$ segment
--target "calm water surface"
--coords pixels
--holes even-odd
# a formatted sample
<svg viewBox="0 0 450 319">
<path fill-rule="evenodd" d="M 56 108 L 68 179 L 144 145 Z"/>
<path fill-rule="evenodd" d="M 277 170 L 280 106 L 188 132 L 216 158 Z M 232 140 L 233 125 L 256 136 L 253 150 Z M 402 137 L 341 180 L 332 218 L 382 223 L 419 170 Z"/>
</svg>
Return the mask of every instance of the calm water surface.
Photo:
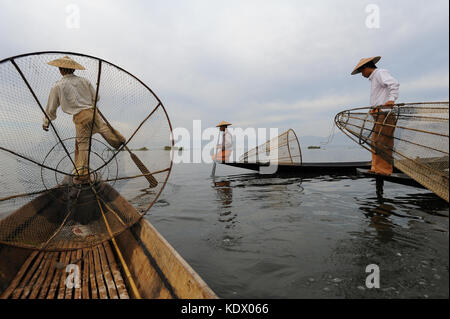
<svg viewBox="0 0 450 319">
<path fill-rule="evenodd" d="M 301 178 L 297 176 L 264 176 L 247 170 L 218 165 L 216 178 L 210 178 L 212 164 L 176 164 L 173 169 L 165 189 L 146 217 L 221 298 L 449 298 L 449 239 L 448 204 L 426 190 L 385 182 L 384 198 L 376 198 L 374 179 L 351 176 L 316 175 Z M 115 187 L 137 207 L 147 207 L 153 190 L 149 190 L 145 179 L 140 178 L 119 183 Z M 336 150 L 305 152 L 304 161 L 330 161 L 367 160 L 367 152 L 354 149 L 340 153 Z M 375 264 L 380 268 L 380 289 L 366 289 L 366 265 Z M 40 181 L 39 176 L 32 179 L 29 174 L 39 174 L 40 170 L 24 171 L 16 168 L 17 163 L 9 161 L 11 174 L 18 174 L 17 181 L 25 176 L 34 181 Z M 153 152 L 139 152 L 139 157 L 152 163 L 155 159 Z M 0 190 L 9 190 L 9 186 L 0 182 Z M 19 184 L 16 192 L 23 192 Z"/>
<path fill-rule="evenodd" d="M 449 298 L 449 241 L 448 204 L 426 190 L 385 182 L 384 198 L 376 198 L 374 179 L 353 176 L 267 177 L 245 170 L 219 165 L 216 178 L 210 178 L 211 164 L 177 164 L 174 168 L 162 195 L 147 216 L 149 220 L 221 298 Z M 121 191 L 137 206 L 145 202 L 146 187 L 136 180 L 126 184 Z M 380 289 L 366 289 L 366 265 L 375 264 L 380 268 Z"/>
</svg>

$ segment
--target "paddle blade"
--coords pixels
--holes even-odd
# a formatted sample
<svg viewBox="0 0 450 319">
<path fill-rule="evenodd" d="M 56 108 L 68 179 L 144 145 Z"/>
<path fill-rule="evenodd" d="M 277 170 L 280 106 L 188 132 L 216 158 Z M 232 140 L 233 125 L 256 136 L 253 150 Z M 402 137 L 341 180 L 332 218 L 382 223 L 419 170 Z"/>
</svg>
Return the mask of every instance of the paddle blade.
<svg viewBox="0 0 450 319">
<path fill-rule="evenodd" d="M 150 185 L 151 188 L 153 188 L 157 186 L 158 184 L 158 182 L 149 171 L 146 167 L 141 161 L 134 153 L 130 152 L 131 158 L 136 165 L 148 181 Z"/>
</svg>

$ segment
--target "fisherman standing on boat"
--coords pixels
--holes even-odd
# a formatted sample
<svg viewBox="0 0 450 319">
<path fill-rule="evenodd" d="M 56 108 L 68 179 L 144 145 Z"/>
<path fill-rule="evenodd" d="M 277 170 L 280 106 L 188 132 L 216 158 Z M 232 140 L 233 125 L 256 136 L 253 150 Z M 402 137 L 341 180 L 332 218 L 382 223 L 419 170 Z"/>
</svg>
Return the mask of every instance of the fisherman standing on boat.
<svg viewBox="0 0 450 319">
<path fill-rule="evenodd" d="M 399 89 L 400 85 L 398 81 L 390 75 L 387 69 L 378 69 L 376 63 L 381 59 L 380 55 L 375 57 L 361 59 L 354 69 L 351 74 L 354 75 L 360 73 L 371 81 L 371 88 L 370 103 L 373 108 L 370 112 L 374 119 L 374 125 L 372 135 L 372 144 L 373 148 L 372 157 L 372 166 L 370 171 L 377 174 L 388 175 L 392 174 L 393 168 L 392 150 L 394 145 L 394 132 L 397 118 L 391 111 L 399 95 Z M 384 111 L 381 109 L 388 109 L 388 112 Z"/>
<path fill-rule="evenodd" d="M 225 121 L 221 121 L 216 127 L 219 127 L 220 131 L 219 134 L 219 138 L 222 137 L 222 141 L 217 144 L 216 149 L 216 153 L 213 157 L 214 162 L 215 161 L 224 162 L 228 161 L 233 149 L 232 135 L 229 132 L 227 128 L 228 126 L 233 125 L 230 123 Z"/>
<path fill-rule="evenodd" d="M 48 117 L 44 117 L 43 122 L 43 129 L 48 132 L 49 122 L 55 120 L 57 108 L 61 105 L 63 112 L 72 115 L 76 130 L 75 153 L 75 167 L 72 173 L 77 175 L 73 180 L 74 183 L 81 183 L 89 181 L 89 171 L 88 167 L 89 155 L 89 146 L 91 134 L 100 133 L 107 142 L 113 147 L 117 149 L 126 141 L 125 137 L 113 128 L 106 124 L 100 117 L 98 112 L 95 112 L 95 120 L 93 121 L 94 115 L 94 108 L 96 92 L 90 81 L 85 78 L 74 75 L 75 70 L 84 70 L 85 68 L 81 65 L 67 56 L 48 62 L 49 65 L 58 67 L 60 72 L 63 77 L 54 84 L 50 92 L 46 109 L 46 113 Z M 92 121 L 95 124 L 92 129 Z"/>
</svg>

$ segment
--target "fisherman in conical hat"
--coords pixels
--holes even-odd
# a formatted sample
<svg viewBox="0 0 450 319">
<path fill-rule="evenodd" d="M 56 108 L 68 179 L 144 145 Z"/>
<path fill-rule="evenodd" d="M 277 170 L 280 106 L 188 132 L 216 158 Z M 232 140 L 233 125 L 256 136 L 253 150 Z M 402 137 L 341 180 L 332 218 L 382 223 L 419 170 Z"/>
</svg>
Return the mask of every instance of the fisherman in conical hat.
<svg viewBox="0 0 450 319">
<path fill-rule="evenodd" d="M 395 115 L 389 111 L 393 106 L 399 95 L 399 82 L 385 69 L 378 69 L 376 65 L 380 60 L 380 55 L 375 57 L 365 58 L 361 59 L 351 73 L 353 75 L 361 73 L 363 77 L 368 78 L 371 83 L 370 105 L 374 108 L 370 111 L 375 121 L 372 136 L 372 144 L 373 148 L 372 157 L 372 166 L 370 171 L 377 174 L 390 175 L 393 171 L 392 149 L 394 145 L 394 132 L 396 121 Z"/>
<path fill-rule="evenodd" d="M 232 140 L 232 136 L 227 129 L 228 126 L 233 125 L 230 123 L 225 121 L 221 121 L 216 127 L 219 127 L 221 133 L 222 139 L 221 143 L 218 143 L 217 147 L 216 145 L 217 153 L 212 157 L 214 161 L 219 161 L 223 162 L 228 161 L 230 156 L 232 152 L 233 145 Z"/>
<path fill-rule="evenodd" d="M 75 167 L 73 173 L 79 175 L 73 179 L 74 183 L 81 183 L 89 180 L 88 172 L 89 144 L 91 134 L 100 133 L 109 144 L 117 150 L 126 140 L 120 133 L 105 123 L 96 111 L 94 120 L 94 108 L 96 91 L 90 81 L 74 74 L 74 70 L 85 70 L 85 68 L 68 56 L 65 56 L 51 61 L 46 64 L 58 67 L 61 74 L 62 78 L 55 83 L 51 89 L 46 108 L 46 113 L 48 117 L 44 117 L 43 122 L 43 129 L 48 132 L 49 121 L 55 121 L 57 108 L 60 106 L 65 113 L 72 115 L 76 130 L 75 155 Z M 92 130 L 92 122 L 94 122 L 94 126 Z M 97 102 L 100 97 L 97 96 Z"/>
</svg>

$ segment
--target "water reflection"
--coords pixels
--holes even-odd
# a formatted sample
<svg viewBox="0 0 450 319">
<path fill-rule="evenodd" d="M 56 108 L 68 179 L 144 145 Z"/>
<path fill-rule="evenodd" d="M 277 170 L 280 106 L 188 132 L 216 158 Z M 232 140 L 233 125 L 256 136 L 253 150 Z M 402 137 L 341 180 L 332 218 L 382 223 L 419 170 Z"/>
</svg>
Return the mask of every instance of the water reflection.
<svg viewBox="0 0 450 319">
<path fill-rule="evenodd" d="M 218 198 L 221 205 L 221 208 L 227 209 L 231 208 L 231 206 L 233 198 L 233 191 L 230 185 L 230 181 L 229 180 L 225 180 L 217 181 L 214 179 L 213 181 L 214 187 L 217 192 Z"/>
<path fill-rule="evenodd" d="M 338 240 L 327 262 L 343 265 L 334 271 L 332 276 L 339 276 L 341 283 L 330 290 L 343 297 L 352 298 L 396 298 L 400 296 L 404 298 L 414 298 L 428 296 L 448 296 L 448 265 L 448 216 L 441 214 L 448 209 L 448 204 L 433 194 L 418 193 L 396 197 L 372 197 L 356 199 L 356 203 L 359 207 L 367 221 L 360 229 L 349 231 L 350 238 Z M 365 270 L 368 264 L 375 264 L 380 267 L 382 276 L 381 289 L 367 289 L 364 283 L 367 275 Z"/>
<path fill-rule="evenodd" d="M 447 209 L 449 204 L 430 193 L 416 193 L 409 196 L 391 197 L 386 197 L 378 196 L 374 198 L 358 199 L 356 203 L 359 205 L 359 209 L 364 212 L 364 216 L 368 219 L 367 227 L 363 228 L 360 232 L 352 232 L 353 237 L 361 239 L 361 243 L 365 242 L 365 249 L 384 249 L 384 254 L 390 254 L 389 247 L 395 247 L 396 249 L 409 248 L 417 249 L 426 246 L 432 231 L 448 232 L 448 220 L 443 223 L 442 217 L 447 218 L 449 217 L 441 213 Z M 428 229 L 427 233 L 423 230 Z"/>
<path fill-rule="evenodd" d="M 396 210 L 394 206 L 384 202 L 382 198 L 378 197 L 375 207 L 367 207 L 365 206 L 361 207 L 361 210 L 366 211 L 365 215 L 370 221 L 368 226 L 376 230 L 376 236 L 380 242 L 385 242 L 389 241 L 394 237 L 393 224 L 390 217 Z"/>
<path fill-rule="evenodd" d="M 280 210 L 286 208 L 298 207 L 301 203 L 301 197 L 298 196 L 304 191 L 302 184 L 302 178 L 295 176 L 288 176 L 270 175 L 268 176 L 256 174 L 243 174 L 239 175 L 234 175 L 227 177 L 228 181 L 233 183 L 232 189 L 241 189 L 245 196 L 245 200 L 261 203 L 262 209 L 269 208 Z"/>
<path fill-rule="evenodd" d="M 231 186 L 231 182 L 228 180 L 218 180 L 215 178 L 213 178 L 213 188 L 215 189 L 217 197 L 217 201 L 219 205 L 218 209 L 219 215 L 218 221 L 226 224 L 224 228 L 233 228 L 236 223 L 237 213 L 232 212 L 233 194 L 233 190 Z M 233 238 L 226 235 L 224 240 L 229 241 Z"/>
<path fill-rule="evenodd" d="M 210 166 L 194 167 L 186 165 L 180 167 L 180 174 L 174 174 L 173 185 L 165 189 L 163 198 L 170 202 L 170 208 L 156 206 L 152 208 L 154 225 L 166 233 L 169 241 L 180 247 L 180 252 L 200 268 L 205 279 L 220 297 L 231 298 L 273 297 L 278 298 L 321 298 L 352 297 L 359 298 L 401 296 L 419 297 L 426 293 L 431 296 L 448 295 L 448 235 L 448 217 L 442 217 L 448 209 L 435 195 L 420 189 L 386 183 L 383 197 L 377 197 L 374 179 L 353 175 L 334 176 L 330 175 L 290 176 L 263 176 L 251 173 L 237 175 L 234 169 L 219 171 L 227 175 L 210 179 Z M 378 291 L 365 289 L 366 266 L 373 263 L 379 265 L 381 270 L 381 287 Z"/>
</svg>

